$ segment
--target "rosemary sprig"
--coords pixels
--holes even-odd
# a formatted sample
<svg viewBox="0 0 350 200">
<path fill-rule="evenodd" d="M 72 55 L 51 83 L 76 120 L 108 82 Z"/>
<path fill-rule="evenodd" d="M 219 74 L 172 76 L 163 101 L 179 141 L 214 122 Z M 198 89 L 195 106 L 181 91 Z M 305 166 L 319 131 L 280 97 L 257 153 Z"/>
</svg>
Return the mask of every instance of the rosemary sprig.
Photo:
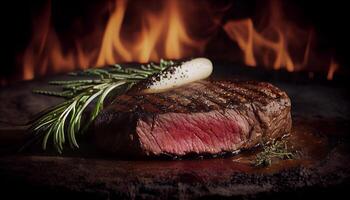
<svg viewBox="0 0 350 200">
<path fill-rule="evenodd" d="M 269 166 L 272 164 L 273 159 L 277 158 L 278 159 L 292 159 L 296 157 L 296 152 L 289 148 L 288 149 L 287 141 L 283 138 L 280 140 L 274 140 L 267 144 L 263 144 L 263 150 L 259 153 L 256 156 L 254 163 L 255 166 L 262 166 L 260 167 Z"/>
<path fill-rule="evenodd" d="M 89 69 L 79 73 L 70 73 L 70 75 L 84 77 L 83 79 L 64 81 L 51 81 L 50 84 L 60 86 L 63 90 L 58 92 L 52 91 L 35 90 L 34 92 L 40 94 L 63 97 L 68 99 L 57 106 L 50 108 L 31 125 L 30 131 L 34 133 L 36 138 L 42 138 L 42 147 L 45 151 L 49 139 L 52 139 L 55 149 L 61 154 L 67 139 L 71 148 L 79 148 L 76 138 L 78 133 L 83 133 L 92 121 L 93 121 L 103 108 L 106 98 L 113 91 L 118 92 L 114 95 L 120 95 L 138 82 L 147 78 L 155 73 L 159 73 L 174 63 L 171 61 L 166 61 L 161 59 L 158 65 L 152 63 L 145 66 L 143 64 L 140 69 L 136 68 L 123 68 L 119 65 L 114 65 L 108 69 Z M 92 113 L 84 121 L 85 126 L 82 126 L 83 115 L 87 107 L 93 103 Z M 92 80 L 91 76 L 95 77 Z"/>
</svg>

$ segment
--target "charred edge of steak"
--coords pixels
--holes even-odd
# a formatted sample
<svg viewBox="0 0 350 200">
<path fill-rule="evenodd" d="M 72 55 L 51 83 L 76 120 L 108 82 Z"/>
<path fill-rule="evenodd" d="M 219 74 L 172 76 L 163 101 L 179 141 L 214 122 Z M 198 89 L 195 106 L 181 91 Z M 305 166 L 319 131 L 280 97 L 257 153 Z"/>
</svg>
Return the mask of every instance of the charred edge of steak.
<svg viewBox="0 0 350 200">
<path fill-rule="evenodd" d="M 124 95 L 117 98 L 117 104 L 110 106 L 101 113 L 97 118 L 95 124 L 95 130 L 96 142 L 100 148 L 116 155 L 125 155 L 137 157 L 143 156 L 154 157 L 176 158 L 201 157 L 229 155 L 243 149 L 249 149 L 266 140 L 279 137 L 290 132 L 291 128 L 290 100 L 286 93 L 267 83 L 228 81 L 200 81 L 172 91 L 158 94 L 144 95 Z M 143 139 L 136 130 L 141 119 L 152 128 L 147 129 L 151 136 L 154 127 L 157 122 L 157 118 L 163 114 L 172 113 L 187 114 L 217 112 L 220 116 L 232 110 L 244 120 L 246 124 L 240 126 L 247 130 L 239 132 L 242 142 L 229 149 L 227 148 L 220 151 L 211 152 L 206 150 L 200 152 L 192 150 L 187 152 L 162 150 L 162 149 L 155 151 L 145 146 L 145 141 L 140 141 Z M 152 140 L 157 141 L 154 137 Z"/>
<path fill-rule="evenodd" d="M 99 146 L 106 147 L 110 147 L 114 146 L 119 148 L 109 148 L 108 152 L 112 154 L 121 155 L 136 155 L 143 154 L 139 141 L 134 129 L 136 127 L 137 119 L 137 115 L 132 115 L 125 113 L 117 113 L 111 110 L 106 110 L 97 117 L 95 121 L 95 126 L 91 128 L 94 133 L 98 132 L 98 137 L 95 137 L 95 141 Z"/>
<path fill-rule="evenodd" d="M 128 94 L 117 97 L 115 106 L 114 107 L 116 112 L 136 111 L 136 105 L 138 105 L 138 112 L 149 113 L 154 113 L 158 114 L 162 113 L 173 112 L 189 113 L 198 112 L 208 112 L 212 110 L 221 110 L 225 108 L 235 108 L 247 103 L 257 103 L 262 105 L 266 105 L 276 99 L 287 97 L 285 93 L 272 85 L 268 83 L 247 82 L 235 81 L 199 81 L 167 92 L 156 94 L 148 94 L 144 95 Z"/>
</svg>

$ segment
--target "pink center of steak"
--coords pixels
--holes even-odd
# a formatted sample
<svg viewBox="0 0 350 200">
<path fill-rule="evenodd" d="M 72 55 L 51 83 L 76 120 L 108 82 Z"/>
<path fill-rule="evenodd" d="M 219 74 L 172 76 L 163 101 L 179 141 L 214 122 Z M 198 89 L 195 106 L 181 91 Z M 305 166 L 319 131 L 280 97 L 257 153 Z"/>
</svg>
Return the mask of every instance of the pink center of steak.
<svg viewBox="0 0 350 200">
<path fill-rule="evenodd" d="M 162 153 L 166 153 L 180 155 L 184 155 L 188 153 L 211 153 L 213 154 L 236 149 L 241 146 L 247 136 L 248 130 L 244 130 L 244 127 L 248 127 L 246 120 L 244 120 L 233 110 L 229 110 L 224 113 L 224 112 L 213 111 L 208 113 L 192 113 L 191 115 L 183 113 L 168 113 L 159 115 L 155 118 L 149 117 L 142 118 L 137 122 L 136 132 L 142 147 L 147 152 L 157 155 Z"/>
<path fill-rule="evenodd" d="M 109 106 L 97 117 L 95 124 L 96 142 L 100 148 L 110 152 L 128 155 L 156 155 L 166 154 L 176 156 L 182 156 L 188 154 L 217 154 L 251 148 L 262 142 L 279 137 L 290 132 L 292 123 L 290 110 L 291 106 L 290 100 L 284 92 L 268 83 L 224 81 L 204 81 L 193 83 L 177 89 L 163 93 L 146 95 L 130 94 L 121 95 L 115 100 L 116 104 Z"/>
</svg>

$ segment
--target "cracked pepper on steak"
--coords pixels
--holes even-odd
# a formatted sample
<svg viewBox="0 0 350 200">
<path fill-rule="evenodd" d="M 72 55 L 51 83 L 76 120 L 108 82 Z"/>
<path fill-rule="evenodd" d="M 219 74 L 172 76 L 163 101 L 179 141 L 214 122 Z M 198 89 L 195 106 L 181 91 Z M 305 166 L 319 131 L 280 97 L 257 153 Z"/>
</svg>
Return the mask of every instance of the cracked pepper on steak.
<svg viewBox="0 0 350 200">
<path fill-rule="evenodd" d="M 149 94 L 125 94 L 117 97 L 114 103 L 104 109 L 95 121 L 94 130 L 97 147 L 110 153 L 134 155 L 151 155 L 155 156 L 162 155 L 183 156 L 189 154 L 218 154 L 226 152 L 234 152 L 241 149 L 248 149 L 266 140 L 280 137 L 290 132 L 292 123 L 291 116 L 291 101 L 285 92 L 268 83 L 262 82 L 224 81 L 197 81 L 176 89 L 161 93 Z"/>
</svg>

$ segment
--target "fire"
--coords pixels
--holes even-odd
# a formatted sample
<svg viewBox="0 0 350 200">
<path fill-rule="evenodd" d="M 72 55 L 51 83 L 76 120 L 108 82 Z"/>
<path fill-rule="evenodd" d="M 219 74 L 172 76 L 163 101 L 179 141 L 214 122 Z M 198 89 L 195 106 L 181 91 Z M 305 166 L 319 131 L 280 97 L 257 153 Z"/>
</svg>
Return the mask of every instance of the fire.
<svg viewBox="0 0 350 200">
<path fill-rule="evenodd" d="M 284 67 L 291 72 L 295 70 L 295 65 L 287 49 L 287 41 L 282 31 L 278 29 L 275 29 L 275 33 L 277 34 L 277 40 L 273 40 L 263 36 L 263 34 L 257 32 L 254 28 L 253 23 L 251 19 L 243 19 L 245 20 L 231 21 L 225 24 L 224 28 L 228 35 L 231 39 L 236 41 L 244 54 L 244 63 L 249 66 L 257 66 L 257 57 L 260 56 L 262 66 L 271 66 L 276 70 Z"/>
<path fill-rule="evenodd" d="M 38 75 L 43 75 L 54 71 L 54 73 L 79 69 L 84 69 L 90 66 L 103 66 L 109 64 L 114 64 L 120 62 L 143 62 L 156 61 L 161 58 L 176 59 L 193 56 L 196 52 L 202 52 L 205 46 L 205 43 L 190 36 L 188 32 L 182 16 L 181 10 L 185 4 L 175 0 L 171 0 L 165 1 L 161 12 L 155 13 L 145 11 L 141 12 L 141 16 L 137 18 L 141 20 L 141 26 L 136 33 L 125 34 L 126 27 L 124 27 L 123 23 L 129 1 L 123 0 L 116 0 L 113 9 L 107 22 L 99 44 L 95 44 L 93 50 L 84 49 L 85 44 L 78 40 L 73 48 L 67 50 L 63 49 L 59 39 L 51 24 L 50 18 L 51 14 L 50 9 L 50 4 L 41 17 L 43 20 L 34 27 L 33 38 L 25 52 L 23 58 L 23 79 L 31 79 Z M 89 42 L 97 41 L 92 36 Z M 131 37 L 131 35 L 135 34 L 135 37 Z"/>
<path fill-rule="evenodd" d="M 198 45 L 199 46 L 198 50 L 202 50 L 204 46 L 199 44 L 201 43 L 192 40 L 191 38 L 186 31 L 186 29 L 183 24 L 181 20 L 180 12 L 178 4 L 179 2 L 175 0 L 173 0 L 169 2 L 168 10 L 164 12 L 164 14 L 168 20 L 165 24 L 168 24 L 169 28 L 168 26 L 167 30 L 165 48 L 165 54 L 167 58 L 171 58 L 176 59 L 182 58 L 186 56 L 184 53 L 185 52 L 184 47 L 189 48 L 194 48 Z"/>
<path fill-rule="evenodd" d="M 235 43 L 237 48 L 232 52 L 225 52 L 223 59 L 228 59 L 242 52 L 242 62 L 248 66 L 262 66 L 277 70 L 283 68 L 290 72 L 305 70 L 312 72 L 316 70 L 329 70 L 327 78 L 331 80 L 339 66 L 334 60 L 329 64 L 330 57 L 315 54 L 314 44 L 314 34 L 311 28 L 307 29 L 301 27 L 286 18 L 280 1 L 276 0 L 269 1 L 268 7 L 262 9 L 266 15 L 262 17 L 263 21 L 257 21 L 250 18 L 235 20 L 222 21 L 225 12 L 229 12 L 231 4 L 226 6 L 218 12 L 203 1 L 181 1 L 175 0 L 155 1 L 157 6 L 150 6 L 126 0 L 107 1 L 109 7 L 103 12 L 107 12 L 109 18 L 90 23 L 97 25 L 80 38 L 72 34 L 73 39 L 67 42 L 61 34 L 55 31 L 55 27 L 52 22 L 51 4 L 48 3 L 42 14 L 33 20 L 33 29 L 32 38 L 28 46 L 20 57 L 22 66 L 22 79 L 27 80 L 47 74 L 59 73 L 92 67 L 125 62 L 142 62 L 157 61 L 161 58 L 170 59 L 182 59 L 197 56 L 208 56 L 213 58 L 210 52 L 220 52 L 209 48 L 208 42 L 220 44 L 215 48 L 225 51 Z M 223 30 L 233 42 L 222 44 L 221 35 L 217 33 Z M 0 84 L 4 85 L 9 81 L 1 78 Z M 193 13 L 194 8 L 199 11 L 198 16 Z M 197 29 L 192 27 L 198 23 Z M 105 16 L 106 13 L 96 12 Z M 98 20 L 103 16 L 96 16 Z"/>
<path fill-rule="evenodd" d="M 33 79 L 36 75 L 43 75 L 52 72 L 62 72 L 70 70 L 80 69 L 84 69 L 88 61 L 89 56 L 85 56 L 80 47 L 75 50 L 71 50 L 67 52 L 64 51 L 61 44 L 58 36 L 51 24 L 50 17 L 51 17 L 50 4 L 48 4 L 44 12 L 41 16 L 34 20 L 35 22 L 33 32 L 33 37 L 28 47 L 25 51 L 23 57 L 23 80 Z"/>
<path fill-rule="evenodd" d="M 339 67 L 338 63 L 335 62 L 333 58 L 332 57 L 328 72 L 327 76 L 327 80 L 333 80 L 334 74 L 338 69 Z"/>
<path fill-rule="evenodd" d="M 44 53 L 44 49 L 46 45 L 46 42 L 49 32 L 50 21 L 47 19 L 49 19 L 51 14 L 47 8 L 46 8 L 44 13 L 43 14 L 43 20 L 38 20 L 38 22 L 34 28 L 36 30 L 36 34 L 33 34 L 33 38 L 25 52 L 23 58 L 23 78 L 24 80 L 33 79 L 35 74 L 35 66 L 43 53 Z M 40 67 L 42 72 L 43 71 L 47 71 L 41 67 Z"/>
<path fill-rule="evenodd" d="M 285 18 L 283 14 L 283 9 L 280 1 L 274 0 L 270 0 L 268 9 L 263 10 L 266 14 L 267 23 L 263 24 L 262 28 L 255 26 L 252 19 L 250 18 L 238 20 L 230 20 L 223 27 L 229 38 L 235 42 L 236 42 L 243 54 L 243 62 L 249 66 L 258 66 L 271 67 L 276 70 L 283 68 L 290 72 L 304 70 L 308 67 L 310 70 L 310 60 L 311 60 L 318 65 L 320 64 L 314 60 L 322 60 L 321 55 L 314 56 L 315 52 L 312 51 L 313 33 L 312 29 L 306 29 L 301 28 L 294 23 Z"/>
<path fill-rule="evenodd" d="M 132 56 L 130 52 L 124 46 L 121 40 L 121 29 L 127 3 L 125 0 L 120 1 L 116 1 L 115 9 L 108 21 L 103 38 L 101 47 L 100 51 L 96 65 L 113 64 L 117 62 L 115 54 L 119 54 L 118 55 L 122 61 L 132 61 Z"/>
</svg>

